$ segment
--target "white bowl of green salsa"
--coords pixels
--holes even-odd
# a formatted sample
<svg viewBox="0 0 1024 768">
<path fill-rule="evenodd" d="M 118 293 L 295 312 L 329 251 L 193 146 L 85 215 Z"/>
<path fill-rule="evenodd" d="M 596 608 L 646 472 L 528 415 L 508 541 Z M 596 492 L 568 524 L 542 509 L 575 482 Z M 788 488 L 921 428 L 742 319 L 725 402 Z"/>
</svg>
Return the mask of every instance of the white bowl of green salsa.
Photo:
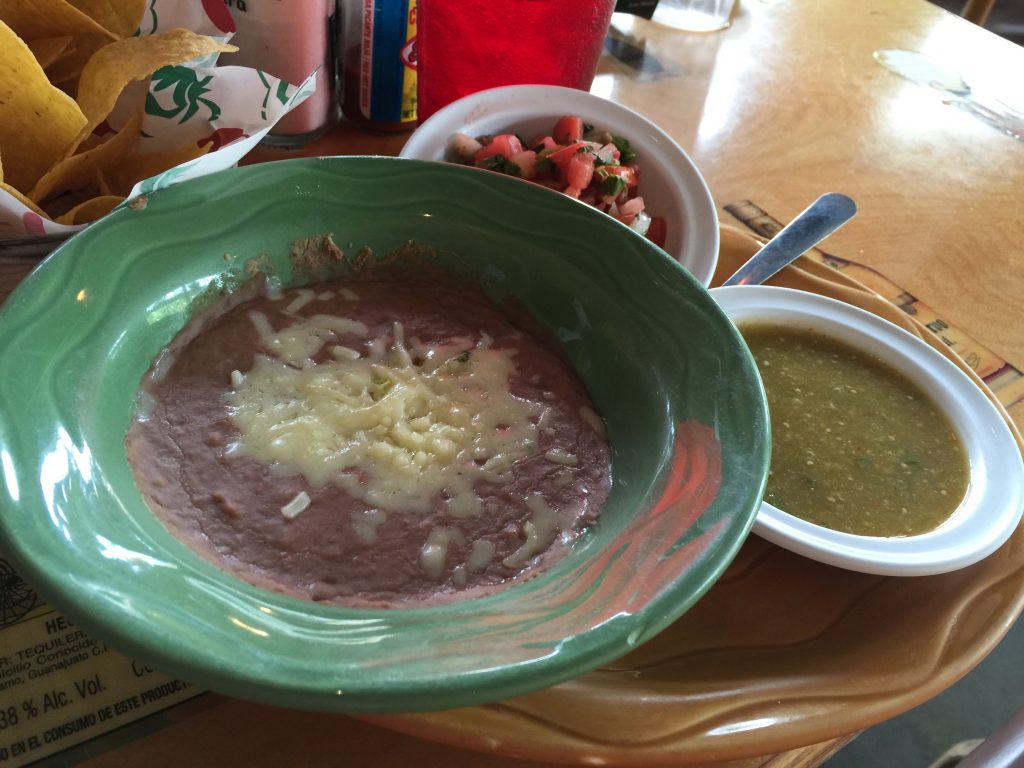
<svg viewBox="0 0 1024 768">
<path fill-rule="evenodd" d="M 927 343 L 880 317 L 847 304 L 807 292 L 768 286 L 738 286 L 712 290 L 713 296 L 737 326 L 754 355 L 768 397 L 773 447 L 768 485 L 753 530 L 767 540 L 812 559 L 861 572 L 885 575 L 930 575 L 962 568 L 981 560 L 1002 545 L 1017 527 L 1024 509 L 1024 466 L 1018 446 L 1001 413 L 967 375 Z"/>
</svg>

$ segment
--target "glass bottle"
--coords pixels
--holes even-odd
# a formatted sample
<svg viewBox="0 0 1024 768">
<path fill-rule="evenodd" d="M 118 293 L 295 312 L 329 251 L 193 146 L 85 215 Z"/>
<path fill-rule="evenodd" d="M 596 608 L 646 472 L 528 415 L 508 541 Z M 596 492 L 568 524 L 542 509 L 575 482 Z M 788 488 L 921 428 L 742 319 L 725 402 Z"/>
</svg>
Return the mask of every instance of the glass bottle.
<svg viewBox="0 0 1024 768">
<path fill-rule="evenodd" d="M 282 117 L 263 141 L 265 145 L 285 147 L 301 146 L 324 133 L 336 120 L 335 79 L 335 64 L 333 52 L 333 28 L 336 17 L 336 0 L 228 0 L 237 30 L 230 42 L 240 49 L 223 62 L 259 69 L 294 85 L 301 83 L 316 69 L 316 91 L 301 104 Z"/>
</svg>

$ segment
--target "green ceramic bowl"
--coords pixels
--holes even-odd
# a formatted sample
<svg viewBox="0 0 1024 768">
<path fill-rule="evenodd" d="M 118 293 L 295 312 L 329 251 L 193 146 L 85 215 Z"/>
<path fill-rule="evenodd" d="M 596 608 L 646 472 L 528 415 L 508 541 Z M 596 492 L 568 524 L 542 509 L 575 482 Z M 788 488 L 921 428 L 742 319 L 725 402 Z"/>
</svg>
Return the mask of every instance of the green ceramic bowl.
<svg viewBox="0 0 1024 768">
<path fill-rule="evenodd" d="M 667 626 L 712 586 L 746 537 L 761 499 L 769 455 L 767 408 L 753 362 L 734 328 L 707 293 L 681 266 L 628 228 L 574 200 L 512 179 L 452 166 L 386 158 L 332 158 L 285 161 L 224 172 L 153 193 L 143 209 L 121 208 L 72 239 L 37 269 L 5 303 L 0 318 L 0 545 L 47 598 L 108 644 L 190 681 L 225 693 L 282 705 L 335 711 L 409 711 L 462 706 L 508 697 L 563 681 L 623 654 Z M 516 297 L 560 341 L 607 423 L 613 454 L 613 489 L 602 518 L 565 559 L 537 577 L 487 597 L 411 610 L 342 609 L 305 602 L 252 587 L 216 569 L 171 536 L 144 504 L 126 459 L 124 444 L 139 381 L 156 355 L 173 337 L 210 287 L 238 282 L 243 258 L 261 256 L 287 282 L 292 280 L 288 247 L 297 238 L 327 232 L 340 244 L 368 245 L 383 254 L 410 240 L 433 245 L 444 267 L 480 281 L 493 299 Z"/>
</svg>

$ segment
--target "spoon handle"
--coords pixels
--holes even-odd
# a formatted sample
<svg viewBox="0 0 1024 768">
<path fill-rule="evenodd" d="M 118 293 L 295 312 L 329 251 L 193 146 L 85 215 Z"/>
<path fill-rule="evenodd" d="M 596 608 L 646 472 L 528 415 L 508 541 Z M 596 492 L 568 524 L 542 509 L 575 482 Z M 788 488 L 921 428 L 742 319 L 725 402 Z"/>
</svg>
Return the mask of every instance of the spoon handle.
<svg viewBox="0 0 1024 768">
<path fill-rule="evenodd" d="M 854 216 L 857 210 L 856 205 L 852 199 L 840 193 L 827 193 L 819 198 L 775 235 L 764 247 L 722 284 L 726 285 L 749 285 L 762 283 L 834 232 Z"/>
</svg>

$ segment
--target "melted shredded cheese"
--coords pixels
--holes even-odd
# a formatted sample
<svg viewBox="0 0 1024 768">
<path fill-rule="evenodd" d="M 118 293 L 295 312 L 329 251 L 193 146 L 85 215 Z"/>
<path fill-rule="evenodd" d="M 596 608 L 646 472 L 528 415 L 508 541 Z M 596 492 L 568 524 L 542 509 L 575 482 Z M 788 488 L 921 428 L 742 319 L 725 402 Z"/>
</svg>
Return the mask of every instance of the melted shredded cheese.
<svg viewBox="0 0 1024 768">
<path fill-rule="evenodd" d="M 290 325 L 276 332 L 264 314 L 256 311 L 251 311 L 249 315 L 255 326 L 263 347 L 287 364 L 296 367 L 312 367 L 311 357 L 327 342 L 332 341 L 342 334 L 367 334 L 366 324 L 346 318 L 330 315 L 318 314 Z"/>
<path fill-rule="evenodd" d="M 557 448 L 546 451 L 545 458 L 550 462 L 572 467 L 577 466 L 579 462 L 576 455 L 562 449 Z"/>
<path fill-rule="evenodd" d="M 544 552 L 554 541 L 560 532 L 571 531 L 577 520 L 578 510 L 557 511 L 550 506 L 540 494 L 532 493 L 525 498 L 526 505 L 531 512 L 531 517 L 522 525 L 526 539 L 517 550 L 502 560 L 503 564 L 512 568 L 523 568 L 534 557 Z"/>
<path fill-rule="evenodd" d="M 287 504 L 281 508 L 282 515 L 288 519 L 292 519 L 305 510 L 310 505 L 311 499 L 305 491 L 301 491 Z"/>
<path fill-rule="evenodd" d="M 429 577 L 436 580 L 440 578 L 443 574 L 448 553 L 448 547 L 453 541 L 459 544 L 465 543 L 465 538 L 461 531 L 455 529 L 435 527 L 430 533 L 421 550 L 420 559 L 420 566 Z"/>
<path fill-rule="evenodd" d="M 387 519 L 386 513 L 381 509 L 355 510 L 351 515 L 351 522 L 353 530 L 359 540 L 365 544 L 371 544 L 377 541 L 378 535 L 377 530 Z"/>
<path fill-rule="evenodd" d="M 598 414 L 592 409 L 585 405 L 579 407 L 579 415 L 591 426 L 595 433 L 604 438 L 606 437 L 606 428 L 604 422 Z"/>
<path fill-rule="evenodd" d="M 447 501 L 447 514 L 457 518 L 479 515 L 484 507 L 474 487 L 478 481 L 500 482 L 517 460 L 538 452 L 537 428 L 530 419 L 539 415 L 534 407 L 512 395 L 507 384 L 514 365 L 508 352 L 477 347 L 466 351 L 461 343 L 427 349 L 422 361 L 413 362 L 406 348 L 403 329 L 395 323 L 391 343 L 370 341 L 367 356 L 353 359 L 343 354 L 315 365 L 310 358 L 340 333 L 367 333 L 363 323 L 319 314 L 274 333 L 266 317 L 252 312 L 264 348 L 274 355 L 256 355 L 253 367 L 228 396 L 232 416 L 241 433 L 241 440 L 228 448 L 229 455 L 248 455 L 275 468 L 301 472 L 315 489 L 331 481 L 375 508 L 430 512 L 439 496 Z"/>
<path fill-rule="evenodd" d="M 493 562 L 496 552 L 496 545 L 492 541 L 484 539 L 479 539 L 474 542 L 465 564 L 465 568 L 469 571 L 474 573 L 482 571 L 488 567 Z"/>
<path fill-rule="evenodd" d="M 298 289 L 296 298 L 291 301 L 285 309 L 285 313 L 292 314 L 297 312 L 316 298 L 314 290 L 302 288 L 304 289 Z"/>
</svg>

